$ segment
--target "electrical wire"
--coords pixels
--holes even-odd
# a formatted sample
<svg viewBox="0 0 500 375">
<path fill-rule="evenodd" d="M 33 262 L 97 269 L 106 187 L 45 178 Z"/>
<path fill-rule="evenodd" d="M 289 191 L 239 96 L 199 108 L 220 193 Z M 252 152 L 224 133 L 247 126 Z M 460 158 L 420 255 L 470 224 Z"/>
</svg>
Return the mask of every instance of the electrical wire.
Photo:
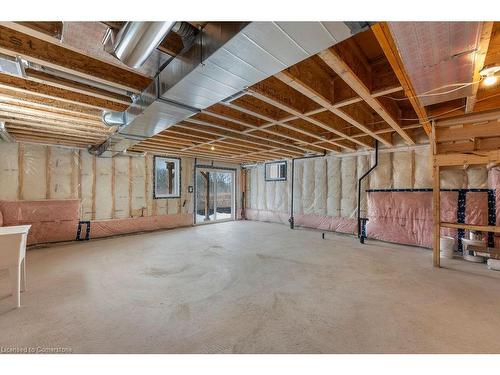
<svg viewBox="0 0 500 375">
<path fill-rule="evenodd" d="M 400 98 L 396 98 L 389 96 L 384 95 L 380 97 L 382 97 L 394 100 L 395 101 L 401 101 L 408 100 L 414 98 L 427 97 L 443 95 L 449 94 L 453 92 L 458 91 L 462 89 L 472 85 L 479 84 L 483 80 L 482 76 L 478 81 L 474 81 L 469 83 L 457 83 L 445 85 L 439 87 L 425 92 L 421 94 L 409 97 Z M 433 92 L 443 89 L 449 87 L 456 87 L 454 89 L 442 92 L 435 93 Z"/>
<path fill-rule="evenodd" d="M 430 121 L 438 119 L 449 113 L 451 113 L 466 107 L 466 105 L 462 105 L 460 106 L 446 111 L 434 116 L 429 116 L 426 121 Z M 423 122 L 421 122 L 419 118 L 400 118 L 397 120 L 404 121 L 419 121 L 419 124 L 423 124 Z M 500 93 L 496 93 L 498 94 L 491 95 L 487 97 L 477 100 L 476 99 L 476 103 L 479 102 L 498 96 L 500 96 Z M 380 123 L 385 123 L 385 121 L 381 120 L 382 121 L 371 122 L 373 123 L 369 123 L 366 125 L 372 125 Z"/>
</svg>

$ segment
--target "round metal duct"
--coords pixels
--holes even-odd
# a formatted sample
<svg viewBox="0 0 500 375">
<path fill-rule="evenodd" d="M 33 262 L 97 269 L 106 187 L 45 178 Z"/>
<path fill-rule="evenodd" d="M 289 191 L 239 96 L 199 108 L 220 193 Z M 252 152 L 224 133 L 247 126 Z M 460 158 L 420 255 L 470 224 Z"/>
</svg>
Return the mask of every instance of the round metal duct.
<svg viewBox="0 0 500 375">
<path fill-rule="evenodd" d="M 113 54 L 120 60 L 128 66 L 134 68 L 140 68 L 165 37 L 169 33 L 176 22 L 175 21 L 157 22 L 135 22 L 127 22 L 119 32 L 113 45 Z"/>
</svg>

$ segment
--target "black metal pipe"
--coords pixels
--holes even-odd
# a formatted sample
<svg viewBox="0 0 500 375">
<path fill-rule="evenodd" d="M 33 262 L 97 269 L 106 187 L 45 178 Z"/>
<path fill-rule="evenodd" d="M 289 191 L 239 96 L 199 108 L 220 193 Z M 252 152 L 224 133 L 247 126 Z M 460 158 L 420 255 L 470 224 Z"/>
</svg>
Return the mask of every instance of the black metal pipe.
<svg viewBox="0 0 500 375">
<path fill-rule="evenodd" d="M 378 163 L 378 159 L 379 149 L 378 140 L 375 140 L 375 164 L 366 172 L 359 178 L 358 183 L 358 189 L 357 210 L 357 218 L 358 230 L 357 234 L 359 239 L 361 232 L 361 222 L 360 213 L 361 191 L 361 184 L 364 178 L 367 176 L 377 167 Z"/>
<path fill-rule="evenodd" d="M 294 169 L 295 161 L 298 160 L 308 159 L 321 157 L 325 157 L 326 155 L 326 151 L 321 155 L 317 155 L 300 157 L 298 158 L 292 158 L 291 182 L 291 193 L 290 212 L 290 216 L 289 221 L 290 225 L 290 229 L 294 229 L 294 207 L 293 203 L 294 201 L 293 197 L 294 193 Z"/>
</svg>

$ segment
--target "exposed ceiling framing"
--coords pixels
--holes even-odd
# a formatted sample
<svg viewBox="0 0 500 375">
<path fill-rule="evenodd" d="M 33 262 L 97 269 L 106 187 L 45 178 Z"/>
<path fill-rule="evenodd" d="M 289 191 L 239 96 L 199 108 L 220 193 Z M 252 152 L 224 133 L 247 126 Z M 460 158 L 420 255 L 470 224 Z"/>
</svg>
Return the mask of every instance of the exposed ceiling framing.
<svg viewBox="0 0 500 375">
<path fill-rule="evenodd" d="M 390 148 L 402 139 L 407 144 L 414 144 L 416 132 L 429 131 L 431 119 L 463 114 L 466 110 L 473 113 L 500 107 L 499 87 L 487 90 L 478 84 L 470 97 L 423 107 L 416 95 L 388 25 L 380 23 L 365 31 L 256 84 L 230 103 L 218 103 L 150 138 L 134 146 L 132 151 L 189 156 L 241 163 L 249 163 L 314 154 L 349 152 L 362 148 L 373 148 L 376 140 Z M 132 99 L 119 91 L 140 92 L 150 83 L 150 77 L 55 42 L 60 25 L 56 23 L 22 24 L 48 36 L 39 38 L 0 24 L 0 52 L 14 56 L 20 56 L 32 62 L 103 84 L 104 88 L 29 68 L 25 79 L 0 73 L 0 121 L 4 121 L 8 130 L 17 140 L 80 147 L 102 144 L 115 130 L 102 124 L 101 110 L 124 111 Z M 482 29 L 480 57 L 476 60 L 475 75 L 482 66 L 500 61 L 499 24 L 485 22 Z M 442 143 L 443 150 L 474 149 L 474 142 L 463 140 Z M 172 55 L 176 55 L 181 47 L 175 40 L 165 40 L 159 49 Z M 109 27 L 120 27 L 120 23 L 106 22 Z"/>
</svg>

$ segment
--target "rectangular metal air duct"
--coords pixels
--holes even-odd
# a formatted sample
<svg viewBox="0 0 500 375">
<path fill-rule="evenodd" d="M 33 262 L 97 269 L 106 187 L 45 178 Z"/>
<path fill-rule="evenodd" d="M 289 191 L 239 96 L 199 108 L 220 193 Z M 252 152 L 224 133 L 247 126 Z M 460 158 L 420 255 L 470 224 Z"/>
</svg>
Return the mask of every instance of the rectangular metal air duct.
<svg viewBox="0 0 500 375">
<path fill-rule="evenodd" d="M 211 22 L 198 34 L 192 47 L 172 60 L 160 73 L 151 85 L 127 111 L 124 116 L 126 123 L 120 130 L 117 141 L 112 143 L 112 150 L 121 151 L 144 139 L 152 136 L 212 105 L 240 92 L 246 88 L 295 64 L 351 36 L 352 30 L 343 22 Z"/>
</svg>

